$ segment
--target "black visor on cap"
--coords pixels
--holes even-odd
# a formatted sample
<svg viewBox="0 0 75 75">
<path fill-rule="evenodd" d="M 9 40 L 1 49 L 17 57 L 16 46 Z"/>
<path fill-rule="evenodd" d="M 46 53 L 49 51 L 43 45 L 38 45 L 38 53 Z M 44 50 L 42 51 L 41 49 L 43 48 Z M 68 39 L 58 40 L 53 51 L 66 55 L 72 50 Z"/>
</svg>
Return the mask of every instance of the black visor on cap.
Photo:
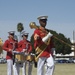
<svg viewBox="0 0 75 75">
<path fill-rule="evenodd" d="M 9 35 L 13 35 L 15 34 L 11 34 Z"/>
<path fill-rule="evenodd" d="M 14 35 L 15 32 L 14 31 L 10 31 L 9 33 L 8 31 L 9 35 Z"/>
<path fill-rule="evenodd" d="M 48 20 L 46 19 L 40 19 L 40 21 L 45 22 Z"/>
<path fill-rule="evenodd" d="M 28 35 L 22 35 L 23 38 L 23 36 L 28 37 Z"/>
<path fill-rule="evenodd" d="M 14 36 L 14 33 L 10 33 L 8 34 Z"/>
<path fill-rule="evenodd" d="M 24 34 L 21 36 L 26 36 L 27 38 L 28 34 Z"/>
</svg>

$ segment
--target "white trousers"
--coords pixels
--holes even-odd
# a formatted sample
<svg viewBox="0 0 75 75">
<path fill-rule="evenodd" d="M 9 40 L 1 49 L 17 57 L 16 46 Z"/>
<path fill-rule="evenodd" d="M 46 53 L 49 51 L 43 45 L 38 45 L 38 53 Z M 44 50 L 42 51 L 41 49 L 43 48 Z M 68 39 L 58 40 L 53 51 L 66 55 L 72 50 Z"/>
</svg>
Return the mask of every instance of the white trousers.
<svg viewBox="0 0 75 75">
<path fill-rule="evenodd" d="M 7 75 L 12 75 L 13 71 L 13 60 L 11 59 L 7 59 Z"/>
<path fill-rule="evenodd" d="M 45 73 L 46 71 L 45 75 L 53 75 L 54 69 L 54 61 L 52 55 L 51 57 L 51 54 L 49 58 L 43 57 L 39 58 L 39 59 L 37 63 L 37 75 L 44 75 L 44 64 L 46 64 L 46 69 Z"/>
<path fill-rule="evenodd" d="M 23 66 L 22 71 L 23 75 L 26 75 L 26 70 L 27 64 L 28 66 L 28 73 L 27 71 L 28 74 L 27 75 L 33 75 L 32 74 L 32 70 L 33 62 L 25 61 L 25 63 L 23 63 Z"/>
<path fill-rule="evenodd" d="M 19 75 L 20 68 L 19 65 L 20 64 L 14 63 L 13 68 L 13 74 L 15 75 Z"/>
<path fill-rule="evenodd" d="M 27 75 L 32 75 L 32 68 L 33 62 L 25 61 L 23 64 L 22 71 L 22 75 L 26 75 L 26 66 L 28 65 L 28 74 Z M 19 75 L 21 66 L 21 64 L 17 63 L 16 62 L 13 66 L 13 69 L 14 75 Z"/>
</svg>

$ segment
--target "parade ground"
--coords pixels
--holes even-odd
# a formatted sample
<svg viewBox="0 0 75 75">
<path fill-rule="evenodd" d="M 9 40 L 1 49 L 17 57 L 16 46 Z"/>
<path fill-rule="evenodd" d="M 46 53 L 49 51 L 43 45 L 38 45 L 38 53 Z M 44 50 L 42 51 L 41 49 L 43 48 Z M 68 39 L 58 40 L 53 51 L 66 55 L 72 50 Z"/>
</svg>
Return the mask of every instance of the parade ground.
<svg viewBox="0 0 75 75">
<path fill-rule="evenodd" d="M 64 64 L 60 63 L 62 64 L 56 64 L 55 67 L 54 75 L 75 75 L 75 64 L 70 64 L 72 63 L 66 64 Z M 0 64 L 0 75 L 7 75 L 6 64 Z M 34 64 L 33 67 L 32 75 L 37 75 L 36 72 L 37 68 L 34 67 Z M 20 68 L 20 75 L 22 75 L 22 72 Z"/>
</svg>

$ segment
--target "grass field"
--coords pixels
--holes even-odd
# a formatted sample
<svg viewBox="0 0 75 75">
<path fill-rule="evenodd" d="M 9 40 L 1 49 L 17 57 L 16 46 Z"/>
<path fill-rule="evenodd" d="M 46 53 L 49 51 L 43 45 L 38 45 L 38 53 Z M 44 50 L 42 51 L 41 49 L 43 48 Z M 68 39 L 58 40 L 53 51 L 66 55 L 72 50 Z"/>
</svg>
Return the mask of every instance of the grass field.
<svg viewBox="0 0 75 75">
<path fill-rule="evenodd" d="M 75 64 L 56 64 L 55 67 L 54 75 L 75 75 Z M 0 64 L 0 75 L 7 75 L 6 64 Z M 32 75 L 36 75 L 36 70 L 38 69 L 33 66 L 33 68 Z M 22 75 L 21 71 L 20 74 L 21 75 Z"/>
</svg>

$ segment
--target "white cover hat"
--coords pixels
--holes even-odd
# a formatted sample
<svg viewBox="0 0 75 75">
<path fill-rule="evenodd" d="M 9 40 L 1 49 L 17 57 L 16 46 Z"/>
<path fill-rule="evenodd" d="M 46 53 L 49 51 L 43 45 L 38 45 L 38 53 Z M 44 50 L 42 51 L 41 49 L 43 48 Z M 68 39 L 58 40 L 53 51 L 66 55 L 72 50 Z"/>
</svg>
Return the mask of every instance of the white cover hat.
<svg viewBox="0 0 75 75">
<path fill-rule="evenodd" d="M 41 16 L 36 19 L 41 20 L 39 19 L 43 20 L 41 19 L 47 19 L 49 17 L 47 16 Z"/>
</svg>

